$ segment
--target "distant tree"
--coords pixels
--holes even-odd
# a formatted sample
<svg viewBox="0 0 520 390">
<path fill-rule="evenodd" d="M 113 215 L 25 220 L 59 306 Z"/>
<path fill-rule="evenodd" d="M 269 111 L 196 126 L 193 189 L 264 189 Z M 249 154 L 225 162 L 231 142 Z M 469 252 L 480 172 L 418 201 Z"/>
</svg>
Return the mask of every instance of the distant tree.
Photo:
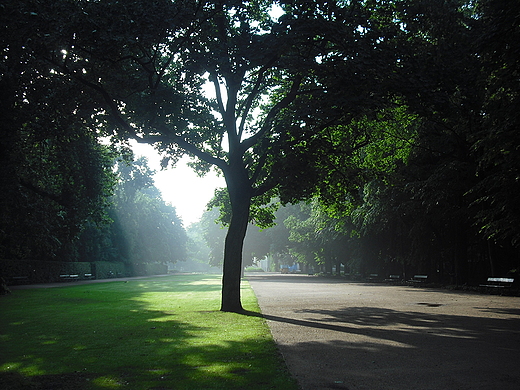
<svg viewBox="0 0 520 390">
<path fill-rule="evenodd" d="M 337 275 L 340 275 L 342 263 L 346 267 L 350 264 L 353 256 L 353 249 L 349 242 L 352 229 L 347 227 L 348 223 L 345 217 L 331 217 L 317 199 L 308 204 L 300 204 L 301 211 L 293 214 L 286 218 L 284 223 L 290 233 L 288 240 L 289 252 L 297 257 L 300 262 L 309 264 L 312 268 L 322 269 L 326 273 L 333 274 L 333 266 Z"/>
<path fill-rule="evenodd" d="M 108 219 L 101 225 L 88 222 L 78 239 L 74 244 L 74 248 L 81 261 L 113 261 L 124 262 L 137 270 L 140 264 L 149 263 L 173 263 L 186 260 L 187 256 L 187 236 L 174 207 L 164 202 L 159 191 L 154 184 L 153 177 L 154 171 L 149 168 L 146 158 L 142 157 L 132 162 L 133 157 L 128 156 L 127 160 L 119 160 L 116 165 L 116 170 L 118 181 L 110 201 L 110 206 L 107 211 Z"/>
<path fill-rule="evenodd" d="M 277 254 L 284 255 L 289 253 L 289 242 L 288 240 L 290 232 L 285 225 L 284 222 L 289 216 L 300 211 L 300 206 L 288 204 L 283 207 L 280 207 L 275 213 L 275 219 L 276 225 L 268 229 L 264 230 L 266 234 L 270 239 L 270 254 Z"/>
<path fill-rule="evenodd" d="M 204 230 L 202 225 L 200 221 L 190 225 L 187 230 L 188 240 L 188 246 L 187 244 L 188 251 L 187 255 L 188 259 L 198 263 L 205 264 L 209 264 L 210 254 L 210 249 L 206 242 L 204 238 Z"/>
<path fill-rule="evenodd" d="M 271 253 L 271 237 L 267 233 L 267 231 L 256 226 L 250 223 L 244 240 L 243 259 L 243 267 L 246 267 L 252 265 L 255 259 L 259 260 Z"/>
<path fill-rule="evenodd" d="M 176 212 L 175 207 L 165 203 L 160 193 L 154 185 L 153 176 L 154 171 L 149 168 L 145 157 L 141 157 L 131 163 L 122 161 L 118 164 L 119 184 L 115 191 L 114 204 L 114 218 L 118 223 L 113 227 L 122 229 L 121 235 L 124 239 L 123 246 L 119 247 L 120 253 L 126 254 L 128 262 L 135 265 L 145 263 L 166 263 L 186 260 L 187 252 L 187 236 L 181 221 Z"/>
<path fill-rule="evenodd" d="M 201 228 L 204 240 L 209 249 L 209 255 L 207 260 L 210 265 L 221 267 L 222 265 L 224 249 L 224 242 L 227 232 L 227 228 L 219 222 L 219 210 L 216 208 L 210 208 L 204 212 L 200 221 Z"/>
</svg>

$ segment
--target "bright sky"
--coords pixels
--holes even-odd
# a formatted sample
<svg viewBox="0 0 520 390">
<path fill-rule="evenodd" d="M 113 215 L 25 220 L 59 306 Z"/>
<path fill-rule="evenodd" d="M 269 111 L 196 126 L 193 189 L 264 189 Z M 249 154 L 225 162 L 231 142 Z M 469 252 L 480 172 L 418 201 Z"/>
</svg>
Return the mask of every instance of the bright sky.
<svg viewBox="0 0 520 390">
<path fill-rule="evenodd" d="M 225 181 L 222 176 L 218 176 L 213 171 L 201 178 L 190 168 L 186 164 L 190 159 L 186 157 L 178 162 L 174 168 L 169 168 L 165 170 L 161 170 L 160 163 L 161 158 L 158 152 L 153 149 L 150 145 L 144 144 L 137 144 L 136 142 L 131 144 L 137 159 L 140 156 L 146 156 L 149 162 L 149 166 L 157 172 L 154 176 L 155 186 L 161 191 L 163 199 L 166 203 L 170 203 L 176 208 L 177 214 L 182 220 L 185 228 L 189 227 L 193 223 L 199 221 L 206 208 L 206 204 L 210 201 L 214 194 L 214 190 L 219 187 L 225 187 Z"/>
</svg>

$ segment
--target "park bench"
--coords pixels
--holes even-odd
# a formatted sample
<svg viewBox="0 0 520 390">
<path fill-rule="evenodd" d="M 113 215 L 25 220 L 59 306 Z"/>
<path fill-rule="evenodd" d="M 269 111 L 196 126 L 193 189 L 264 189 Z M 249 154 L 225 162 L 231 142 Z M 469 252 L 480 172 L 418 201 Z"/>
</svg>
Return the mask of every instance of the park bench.
<svg viewBox="0 0 520 390">
<path fill-rule="evenodd" d="M 491 277 L 490 277 L 487 280 L 486 284 L 480 284 L 480 287 L 488 288 L 493 289 L 495 288 L 500 289 L 504 289 L 511 288 L 514 282 L 514 278 Z"/>
<path fill-rule="evenodd" d="M 61 274 L 60 276 L 60 280 L 67 281 L 75 280 L 79 280 L 79 275 L 77 274 Z"/>
<path fill-rule="evenodd" d="M 12 280 L 10 280 L 12 284 L 22 284 L 28 281 L 28 276 L 14 276 L 10 278 Z"/>
<path fill-rule="evenodd" d="M 366 282 L 379 282 L 381 281 L 381 277 L 380 279 L 379 274 L 371 274 L 366 278 Z"/>
<path fill-rule="evenodd" d="M 384 282 L 389 283 L 398 283 L 400 281 L 401 277 L 400 275 L 395 275 L 396 274 L 392 275 L 388 275 L 390 276 L 388 278 L 384 280 Z"/>
<path fill-rule="evenodd" d="M 85 273 L 84 275 L 84 279 L 92 279 L 94 278 L 93 274 L 89 273 Z"/>
<path fill-rule="evenodd" d="M 414 285 L 417 285 L 426 283 L 428 276 L 426 275 L 414 275 L 412 279 L 408 282 Z"/>
</svg>

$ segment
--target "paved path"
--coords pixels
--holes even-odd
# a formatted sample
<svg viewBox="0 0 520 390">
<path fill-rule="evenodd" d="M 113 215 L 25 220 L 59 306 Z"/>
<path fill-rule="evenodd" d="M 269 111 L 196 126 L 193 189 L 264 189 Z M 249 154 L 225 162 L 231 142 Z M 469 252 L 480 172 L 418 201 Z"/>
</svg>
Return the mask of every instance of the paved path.
<svg viewBox="0 0 520 390">
<path fill-rule="evenodd" d="M 258 297 L 260 306 L 290 370 L 299 382 L 303 390 L 339 389 L 394 390 L 516 390 L 520 389 L 520 298 L 463 293 L 398 286 L 343 282 L 303 275 L 259 274 L 246 276 Z"/>
</svg>

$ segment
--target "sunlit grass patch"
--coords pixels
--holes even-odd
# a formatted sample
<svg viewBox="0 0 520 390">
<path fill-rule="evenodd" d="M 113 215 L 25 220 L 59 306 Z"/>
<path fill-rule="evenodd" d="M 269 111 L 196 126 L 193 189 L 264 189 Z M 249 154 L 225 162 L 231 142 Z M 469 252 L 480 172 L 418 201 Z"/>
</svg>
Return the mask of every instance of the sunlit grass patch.
<svg viewBox="0 0 520 390">
<path fill-rule="evenodd" d="M 154 388 L 169 389 L 266 389 L 295 389 L 296 385 L 287 372 L 264 321 L 261 317 L 220 312 L 220 278 L 216 276 L 183 275 L 169 277 L 73 286 L 35 290 L 18 290 L 13 294 L 0 298 L 2 314 L 0 321 L 0 388 L 19 389 L 30 388 L 101 389 L 105 388 L 146 389 Z M 245 282 L 242 289 L 244 307 L 253 312 L 259 311 L 255 296 Z"/>
</svg>

